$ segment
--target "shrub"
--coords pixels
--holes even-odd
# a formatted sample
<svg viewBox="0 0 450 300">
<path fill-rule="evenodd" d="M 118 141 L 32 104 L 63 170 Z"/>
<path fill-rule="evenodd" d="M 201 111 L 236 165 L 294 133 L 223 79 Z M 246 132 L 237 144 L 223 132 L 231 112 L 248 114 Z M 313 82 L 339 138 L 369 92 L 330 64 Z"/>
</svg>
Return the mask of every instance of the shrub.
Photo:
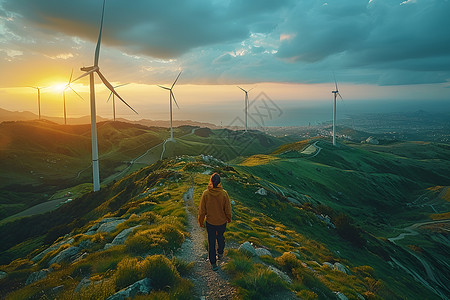
<svg viewBox="0 0 450 300">
<path fill-rule="evenodd" d="M 115 274 L 115 278 L 116 290 L 119 290 L 128 286 L 143 278 L 142 273 L 142 262 L 135 258 L 125 258 L 118 264 L 117 269 Z"/>
<path fill-rule="evenodd" d="M 362 265 L 364 266 L 357 266 L 352 269 L 352 270 L 354 273 L 359 275 L 363 277 L 374 277 L 374 269 L 370 266 Z"/>
<path fill-rule="evenodd" d="M 237 256 L 226 264 L 224 267 L 224 269 L 234 276 L 242 274 L 245 274 L 249 272 L 253 269 L 253 264 L 251 260 L 251 259 L 244 255 L 240 256 Z"/>
<path fill-rule="evenodd" d="M 336 227 L 336 229 L 339 235 L 343 238 L 347 240 L 356 246 L 361 248 L 362 247 L 366 244 L 366 240 L 361 236 L 361 230 L 352 224 L 352 220 L 348 216 L 344 214 L 340 214 L 334 219 L 334 223 Z"/>
<path fill-rule="evenodd" d="M 95 300 L 100 299 L 105 299 L 114 294 L 114 280 L 108 279 L 104 279 L 99 282 L 95 282 L 86 287 L 81 289 L 80 293 L 78 294 L 76 298 L 79 299 Z M 72 295 L 65 297 L 61 297 L 64 298 L 69 299 L 73 299 L 73 293 Z"/>
<path fill-rule="evenodd" d="M 173 257 L 171 261 L 172 261 L 172 263 L 176 268 L 180 275 L 186 275 L 190 273 L 194 266 L 194 262 L 187 262 L 177 257 Z"/>
<path fill-rule="evenodd" d="M 243 290 L 242 291 L 244 298 L 249 299 L 261 299 L 268 298 L 275 293 L 279 292 L 286 289 L 284 284 L 277 274 L 267 269 L 262 269 L 260 268 L 255 271 L 249 274 L 238 279 L 236 282 Z"/>
<path fill-rule="evenodd" d="M 299 297 L 302 299 L 307 300 L 311 300 L 318 299 L 318 295 L 315 293 L 311 291 L 307 290 L 302 290 L 298 292 L 297 295 Z"/>
<path fill-rule="evenodd" d="M 173 286 L 174 284 L 180 276 L 178 272 L 175 267 L 169 259 L 162 255 L 152 255 L 154 256 L 149 256 L 144 260 L 143 271 L 144 276 L 151 279 L 152 285 L 155 289 L 161 289 L 167 286 Z"/>
<path fill-rule="evenodd" d="M 92 271 L 92 267 L 90 264 L 82 263 L 84 264 L 79 264 L 79 265 L 75 267 L 71 274 L 71 277 L 76 278 L 80 278 L 88 276 Z"/>
<path fill-rule="evenodd" d="M 125 243 L 129 249 L 132 253 L 141 254 L 149 253 L 150 251 L 157 252 L 163 250 L 172 250 L 177 248 L 181 246 L 184 241 L 184 235 L 178 228 L 173 225 L 169 224 L 163 224 L 159 226 L 151 229 L 145 230 L 141 230 L 131 237 L 127 239 Z"/>
<path fill-rule="evenodd" d="M 294 273 L 293 272 L 293 269 L 296 268 L 301 265 L 300 261 L 297 258 L 294 253 L 290 252 L 284 252 L 282 256 L 275 258 L 275 260 L 281 268 L 290 274 Z"/>
</svg>

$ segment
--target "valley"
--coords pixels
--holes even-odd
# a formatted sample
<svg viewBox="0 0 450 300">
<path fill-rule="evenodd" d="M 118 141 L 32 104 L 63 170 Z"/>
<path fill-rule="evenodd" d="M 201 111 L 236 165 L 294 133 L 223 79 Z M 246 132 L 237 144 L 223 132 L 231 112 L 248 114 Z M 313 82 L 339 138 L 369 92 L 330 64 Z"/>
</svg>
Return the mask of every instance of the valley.
<svg viewBox="0 0 450 300">
<path fill-rule="evenodd" d="M 2 160 L 2 187 L 0 233 L 2 237 L 0 248 L 0 294 L 7 299 L 46 297 L 69 298 L 76 293 L 81 299 L 92 297 L 105 299 L 146 278 L 155 284 L 148 291 L 153 297 L 230 298 L 334 299 L 448 299 L 449 291 L 446 284 L 450 279 L 448 260 L 449 242 L 449 216 L 450 148 L 447 144 L 409 141 L 377 145 L 340 140 L 335 148 L 325 136 L 299 140 L 292 136 L 277 137 L 256 131 L 244 132 L 184 126 L 175 129 L 176 142 L 167 141 L 168 129 L 114 122 L 99 123 L 102 188 L 98 193 L 91 192 L 89 138 L 83 125 L 62 127 L 52 123 L 32 121 L 0 124 L 1 155 L 10 161 Z M 217 274 L 207 268 L 206 249 L 201 246 L 202 234 L 195 225 L 196 207 L 212 172 L 219 172 L 233 203 L 233 221 L 226 232 L 227 256 Z M 162 288 L 152 273 L 155 267 L 165 272 L 162 276 L 168 288 Z M 48 200 L 54 201 L 59 207 L 25 212 L 32 207 L 38 207 Z M 245 241 L 264 255 L 249 254 L 241 249 Z M 54 137 L 41 140 L 43 133 L 51 132 Z M 213 280 L 210 285 L 204 286 L 204 280 Z M 13 167 L 20 159 L 22 168 Z M 28 151 L 18 152 L 19 147 Z"/>
</svg>

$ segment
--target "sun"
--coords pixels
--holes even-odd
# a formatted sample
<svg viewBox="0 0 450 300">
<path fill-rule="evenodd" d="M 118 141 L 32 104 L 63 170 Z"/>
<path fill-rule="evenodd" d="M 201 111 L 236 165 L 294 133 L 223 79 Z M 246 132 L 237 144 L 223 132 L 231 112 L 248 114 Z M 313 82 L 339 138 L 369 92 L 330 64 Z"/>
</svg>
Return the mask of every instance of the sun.
<svg viewBox="0 0 450 300">
<path fill-rule="evenodd" d="M 58 83 L 51 85 L 51 89 L 55 92 L 60 93 L 64 91 L 67 85 L 64 83 Z"/>
</svg>

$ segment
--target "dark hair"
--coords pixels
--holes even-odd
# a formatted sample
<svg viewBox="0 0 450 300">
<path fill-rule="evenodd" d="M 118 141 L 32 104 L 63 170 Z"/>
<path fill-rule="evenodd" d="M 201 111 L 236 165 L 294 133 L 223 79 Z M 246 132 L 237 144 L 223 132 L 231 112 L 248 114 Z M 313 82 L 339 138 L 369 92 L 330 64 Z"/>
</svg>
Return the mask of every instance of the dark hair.
<svg viewBox="0 0 450 300">
<path fill-rule="evenodd" d="M 214 188 L 216 188 L 221 181 L 220 176 L 218 173 L 214 173 L 211 177 L 211 181 L 213 185 Z"/>
</svg>

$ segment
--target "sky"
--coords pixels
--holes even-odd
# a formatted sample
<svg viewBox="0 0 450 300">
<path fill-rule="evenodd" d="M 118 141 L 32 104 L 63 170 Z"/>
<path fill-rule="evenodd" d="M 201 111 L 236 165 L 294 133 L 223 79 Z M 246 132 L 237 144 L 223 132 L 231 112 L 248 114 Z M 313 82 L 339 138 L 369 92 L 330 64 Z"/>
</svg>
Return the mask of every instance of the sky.
<svg viewBox="0 0 450 300">
<path fill-rule="evenodd" d="M 272 125 L 287 123 L 295 125 L 313 118 L 311 108 L 321 109 L 322 119 L 332 119 L 332 93 L 336 79 L 345 104 L 338 102 L 338 118 L 357 107 L 372 111 L 378 107 L 368 103 L 386 103 L 394 101 L 401 104 L 398 109 L 430 109 L 429 103 L 448 103 L 450 99 L 450 35 L 449 0 L 277 0 L 189 0 L 156 1 L 144 0 L 106 0 L 99 66 L 106 78 L 114 85 L 127 84 L 117 91 L 140 115 L 135 114 L 121 103 L 117 104 L 117 116 L 132 119 L 169 119 L 169 93 L 156 85 L 171 85 L 179 71 L 183 71 L 174 91 L 180 109 L 174 109 L 174 118 L 227 124 L 243 116 L 244 94 L 235 85 L 251 90 L 249 100 L 261 101 L 261 94 L 277 111 L 278 121 L 273 120 Z M 0 108 L 37 113 L 36 91 L 27 86 L 50 86 L 42 92 L 42 114 L 52 116 L 62 115 L 62 86 L 67 83 L 73 68 L 74 78 L 82 74 L 80 67 L 92 65 L 99 29 L 103 0 L 62 1 L 58 0 L 0 0 Z M 68 116 L 89 115 L 89 80 L 85 78 L 71 84 L 84 100 L 67 90 Z M 97 111 L 103 117 L 112 117 L 111 103 L 107 101 L 109 93 L 97 77 L 96 82 Z M 292 111 L 299 111 L 298 118 Z"/>
</svg>

